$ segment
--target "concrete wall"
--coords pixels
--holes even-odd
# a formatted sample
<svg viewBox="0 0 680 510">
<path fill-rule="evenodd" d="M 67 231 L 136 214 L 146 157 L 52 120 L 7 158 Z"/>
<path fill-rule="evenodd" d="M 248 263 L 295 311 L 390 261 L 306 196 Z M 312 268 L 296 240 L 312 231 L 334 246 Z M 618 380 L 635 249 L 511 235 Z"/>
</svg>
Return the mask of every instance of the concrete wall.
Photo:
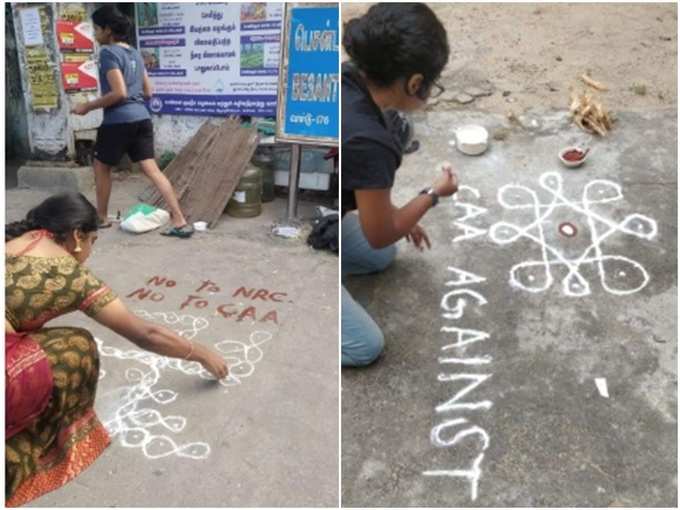
<svg viewBox="0 0 680 510">
<path fill-rule="evenodd" d="M 26 92 L 23 96 L 23 121 L 28 132 L 29 151 L 31 159 L 40 159 L 51 160 L 73 158 L 69 146 L 71 135 L 70 129 L 78 129 L 80 119 L 69 119 L 70 100 L 59 83 L 60 100 L 58 108 L 49 112 L 33 111 L 26 67 L 25 47 L 23 43 L 22 29 L 18 9 L 25 7 L 45 6 L 50 21 L 47 33 L 43 34 L 48 52 L 55 67 L 55 79 L 59 80 L 59 53 L 55 30 L 56 5 L 52 3 L 42 3 L 40 4 L 15 4 L 12 9 L 19 60 L 20 76 L 20 88 Z M 158 157 L 167 151 L 178 153 L 195 134 L 205 121 L 211 119 L 219 123 L 221 118 L 187 116 L 153 115 L 155 132 L 156 156 Z M 8 122 L 8 126 L 19 128 L 19 124 Z M 88 12 L 93 11 L 93 6 L 89 3 Z"/>
<path fill-rule="evenodd" d="M 158 115 L 152 114 L 152 118 L 154 126 L 155 146 L 155 153 L 157 158 L 167 151 L 171 151 L 177 153 L 183 148 L 196 133 L 202 124 L 207 120 L 211 120 L 216 123 L 220 123 L 224 119 L 217 117 L 213 117 L 174 115 Z"/>
<path fill-rule="evenodd" d="M 68 135 L 68 116 L 69 104 L 65 93 L 60 83 L 59 58 L 55 26 L 55 3 L 19 3 L 12 6 L 12 10 L 19 61 L 19 67 L 21 82 L 21 87 L 24 92 L 24 101 L 28 133 L 29 151 L 31 159 L 58 160 L 67 159 Z M 42 7 L 48 19 L 47 27 L 43 34 L 44 41 L 48 56 L 54 70 L 54 78 L 58 84 L 57 88 L 59 95 L 57 108 L 49 111 L 33 111 L 32 97 L 28 80 L 26 57 L 21 20 L 19 14 L 20 8 Z"/>
<path fill-rule="evenodd" d="M 20 75 L 19 66 L 11 5 L 5 4 L 5 55 L 6 69 L 5 82 L 6 86 L 5 95 L 5 137 L 6 159 L 26 158 L 29 153 L 28 130 L 24 97 Z"/>
<path fill-rule="evenodd" d="M 38 160 L 56 160 L 73 159 L 75 155 L 72 140 L 72 130 L 85 130 L 92 122 L 96 115 L 96 120 L 101 121 L 101 111 L 93 112 L 84 118 L 69 115 L 71 100 L 62 88 L 59 69 L 60 55 L 56 36 L 55 21 L 57 14 L 57 6 L 53 3 L 27 4 L 21 3 L 12 5 L 13 22 L 15 27 L 16 41 L 19 58 L 20 82 L 23 92 L 23 106 L 29 145 L 30 158 Z M 26 68 L 25 48 L 23 41 L 21 22 L 18 11 L 21 7 L 36 7 L 45 6 L 50 21 L 48 27 L 47 33 L 43 34 L 49 54 L 54 65 L 55 77 L 59 84 L 59 107 L 49 112 L 33 112 Z M 212 117 L 162 115 L 153 115 L 155 142 L 155 153 L 157 158 L 167 151 L 178 153 L 191 139 L 206 120 L 211 120 L 219 124 L 224 118 Z M 85 4 L 88 12 L 92 12 L 97 4 Z"/>
</svg>

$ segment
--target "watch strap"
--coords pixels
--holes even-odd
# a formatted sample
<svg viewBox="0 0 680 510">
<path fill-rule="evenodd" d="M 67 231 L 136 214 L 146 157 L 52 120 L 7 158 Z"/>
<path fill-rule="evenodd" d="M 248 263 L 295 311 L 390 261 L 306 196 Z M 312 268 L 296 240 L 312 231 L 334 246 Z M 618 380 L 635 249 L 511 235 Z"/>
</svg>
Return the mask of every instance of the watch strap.
<svg viewBox="0 0 680 510">
<path fill-rule="evenodd" d="M 439 197 L 435 191 L 434 188 L 430 187 L 422 190 L 419 194 L 422 195 L 430 195 L 432 200 L 432 207 L 436 206 L 439 200 Z"/>
</svg>

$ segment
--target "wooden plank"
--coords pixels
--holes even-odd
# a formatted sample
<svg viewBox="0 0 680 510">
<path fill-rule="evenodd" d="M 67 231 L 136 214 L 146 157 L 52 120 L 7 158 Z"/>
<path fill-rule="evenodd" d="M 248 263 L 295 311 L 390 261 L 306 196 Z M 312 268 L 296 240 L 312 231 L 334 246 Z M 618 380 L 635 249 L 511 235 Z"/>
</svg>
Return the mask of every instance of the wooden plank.
<svg viewBox="0 0 680 510">
<path fill-rule="evenodd" d="M 185 187 L 186 183 L 191 180 L 193 171 L 195 171 L 193 163 L 200 155 L 204 153 L 217 131 L 217 127 L 209 121 L 206 121 L 192 138 L 182 149 L 166 168 L 163 172 L 173 186 L 179 198 L 181 189 Z M 158 207 L 168 208 L 157 188 L 151 183 L 143 192 L 140 196 L 140 200 Z"/>
<path fill-rule="evenodd" d="M 200 171 L 201 166 L 206 154 L 209 154 L 213 148 L 218 130 L 218 127 L 211 124 L 210 129 L 205 131 L 206 138 L 202 140 L 200 138 L 188 153 L 186 162 L 182 162 L 182 165 L 178 167 L 179 171 L 174 180 L 176 193 L 181 206 L 184 195 L 185 195 L 188 188 L 194 180 L 196 172 Z M 159 197 L 159 202 L 163 199 Z"/>
<path fill-rule="evenodd" d="M 187 182 L 191 181 L 192 175 L 195 170 L 193 163 L 200 155 L 204 153 L 217 131 L 217 127 L 209 122 L 205 122 L 201 127 L 197 133 L 168 166 L 164 172 L 172 184 L 179 198 Z M 148 189 L 150 193 L 150 198 L 149 203 L 162 207 L 167 207 L 158 190 L 151 184 Z"/>
<path fill-rule="evenodd" d="M 205 158 L 201 162 L 203 168 L 194 173 L 193 180 L 188 187 L 183 198 L 182 207 L 190 221 L 206 221 L 211 228 L 215 226 L 223 212 L 257 146 L 258 138 L 256 128 L 243 128 L 237 119 L 228 119 L 219 128 L 210 151 L 205 154 Z"/>
<path fill-rule="evenodd" d="M 258 141 L 256 128 L 243 128 L 238 118 L 228 118 L 219 126 L 206 122 L 166 169 L 165 173 L 174 188 L 183 212 L 188 222 L 206 221 L 211 228 L 216 225 L 256 149 Z M 168 208 L 157 189 L 152 184 L 144 192 L 148 197 L 147 202 L 159 207 Z"/>
</svg>

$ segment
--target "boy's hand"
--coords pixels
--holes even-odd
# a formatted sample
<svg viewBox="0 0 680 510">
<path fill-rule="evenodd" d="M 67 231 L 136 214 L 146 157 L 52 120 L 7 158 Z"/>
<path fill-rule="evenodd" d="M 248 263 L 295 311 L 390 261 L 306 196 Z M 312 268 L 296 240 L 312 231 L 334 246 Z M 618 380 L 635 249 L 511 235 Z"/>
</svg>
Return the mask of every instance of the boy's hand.
<svg viewBox="0 0 680 510">
<path fill-rule="evenodd" d="M 456 175 L 453 171 L 452 164 L 445 162 L 441 164 L 442 175 L 435 181 L 433 187 L 436 193 L 441 197 L 447 197 L 452 195 L 458 191 L 458 179 Z"/>
</svg>

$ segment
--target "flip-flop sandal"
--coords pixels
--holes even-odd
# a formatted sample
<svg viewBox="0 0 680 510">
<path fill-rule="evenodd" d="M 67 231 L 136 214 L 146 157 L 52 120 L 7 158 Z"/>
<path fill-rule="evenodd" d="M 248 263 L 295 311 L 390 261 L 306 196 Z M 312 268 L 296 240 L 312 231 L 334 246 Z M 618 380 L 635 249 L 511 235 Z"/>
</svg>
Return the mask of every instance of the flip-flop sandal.
<svg viewBox="0 0 680 510">
<path fill-rule="evenodd" d="M 97 228 L 100 229 L 104 229 L 112 227 L 112 223 L 107 221 L 103 221 L 100 219 L 98 219 L 97 224 Z"/>
<path fill-rule="evenodd" d="M 192 236 L 194 232 L 193 227 L 187 224 L 181 227 L 171 227 L 161 233 L 161 235 L 168 236 L 172 236 L 182 238 L 188 238 Z"/>
</svg>

